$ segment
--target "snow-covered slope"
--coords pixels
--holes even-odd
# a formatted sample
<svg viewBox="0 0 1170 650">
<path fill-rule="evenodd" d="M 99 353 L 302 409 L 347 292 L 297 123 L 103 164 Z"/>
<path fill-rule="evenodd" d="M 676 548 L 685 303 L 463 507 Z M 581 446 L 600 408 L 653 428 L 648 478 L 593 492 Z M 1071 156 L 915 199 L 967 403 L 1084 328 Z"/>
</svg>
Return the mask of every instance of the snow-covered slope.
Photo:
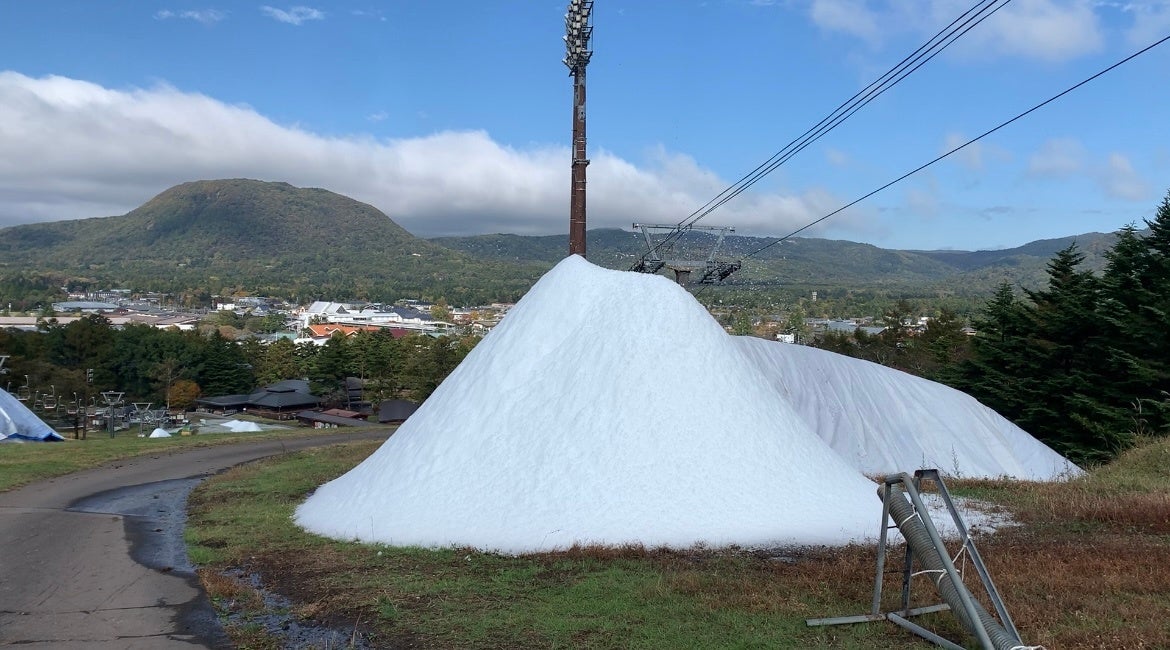
<svg viewBox="0 0 1170 650">
<path fill-rule="evenodd" d="M 581 543 L 686 546 L 839 543 L 876 534 L 879 511 L 873 485 L 813 433 L 756 367 L 746 361 L 738 345 L 687 292 L 661 277 L 602 270 L 577 257 L 569 257 L 544 276 L 423 405 L 379 450 L 350 472 L 318 489 L 296 512 L 296 521 L 311 531 L 338 538 L 422 546 L 466 545 L 508 552 L 550 550 Z"/>
<path fill-rule="evenodd" d="M 822 350 L 749 337 L 734 337 L 740 348 L 766 374 L 776 391 L 792 405 L 810 427 L 856 468 L 871 476 L 930 467 L 958 477 L 1008 477 L 1032 480 L 1052 480 L 1081 471 L 1026 432 L 970 396 L 947 386 L 873 363 Z"/>
<path fill-rule="evenodd" d="M 64 439 L 30 410 L 21 402 L 4 390 L 0 390 L 0 440 L 19 441 L 59 441 Z"/>
</svg>

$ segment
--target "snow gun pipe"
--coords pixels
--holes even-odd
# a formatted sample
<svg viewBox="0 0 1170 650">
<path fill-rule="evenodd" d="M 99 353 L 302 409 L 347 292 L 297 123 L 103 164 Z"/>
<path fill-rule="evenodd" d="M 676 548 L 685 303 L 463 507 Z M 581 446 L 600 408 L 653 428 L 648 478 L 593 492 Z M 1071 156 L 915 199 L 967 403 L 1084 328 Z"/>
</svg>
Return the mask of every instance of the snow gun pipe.
<svg viewBox="0 0 1170 650">
<path fill-rule="evenodd" d="M 1026 647 L 1000 624 L 979 602 L 975 600 L 962 582 L 949 559 L 945 561 L 938 551 L 941 541 L 932 525 L 929 530 L 920 515 L 921 503 L 918 508 L 908 500 L 905 490 L 899 485 L 883 485 L 878 487 L 878 496 L 889 501 L 889 513 L 901 531 L 914 555 L 918 556 L 927 574 L 931 576 L 937 590 L 944 601 L 966 629 L 979 638 L 984 647 L 990 650 L 1010 650 Z"/>
</svg>

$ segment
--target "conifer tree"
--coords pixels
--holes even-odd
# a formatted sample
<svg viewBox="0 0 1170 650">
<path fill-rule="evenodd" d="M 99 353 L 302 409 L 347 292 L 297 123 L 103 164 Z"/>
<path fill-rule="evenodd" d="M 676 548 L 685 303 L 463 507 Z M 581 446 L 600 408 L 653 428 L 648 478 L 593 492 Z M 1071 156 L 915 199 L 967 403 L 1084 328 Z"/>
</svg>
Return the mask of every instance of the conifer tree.
<svg viewBox="0 0 1170 650">
<path fill-rule="evenodd" d="M 1082 462 L 1108 459 L 1127 444 L 1131 430 L 1127 411 L 1108 385 L 1118 379 L 1116 364 L 1110 354 L 1110 337 L 1100 314 L 1100 281 L 1090 272 L 1079 268 L 1084 257 L 1074 243 L 1058 253 L 1048 264 L 1048 285 L 1042 290 L 1025 292 L 1032 303 L 1030 347 L 1034 348 L 1034 359 L 1040 362 L 1031 371 L 1043 398 L 1025 404 L 1021 426 L 1048 442 L 1071 459 Z"/>
</svg>

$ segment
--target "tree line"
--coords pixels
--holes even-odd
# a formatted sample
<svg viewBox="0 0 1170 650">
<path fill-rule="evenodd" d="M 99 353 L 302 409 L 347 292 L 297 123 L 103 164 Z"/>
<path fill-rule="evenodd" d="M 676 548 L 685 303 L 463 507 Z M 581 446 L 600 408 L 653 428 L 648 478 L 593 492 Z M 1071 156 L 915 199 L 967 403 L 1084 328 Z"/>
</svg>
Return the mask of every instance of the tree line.
<svg viewBox="0 0 1170 650">
<path fill-rule="evenodd" d="M 36 332 L 0 328 L 0 354 L 9 355 L 2 387 L 16 394 L 26 382 L 32 391 L 55 394 L 62 403 L 96 397 L 100 391 L 124 392 L 126 402 L 145 401 L 178 409 L 191 407 L 197 397 L 246 393 L 283 379 L 307 379 L 314 394 L 339 404 L 345 399 L 345 378 L 354 376 L 365 381 L 365 399 L 375 402 L 389 398 L 425 399 L 474 347 L 477 337 L 410 335 L 395 338 L 389 330 L 361 332 L 346 337 L 339 333 L 323 345 L 280 339 L 267 344 L 254 337 L 236 341 L 224 336 L 219 326 L 197 331 L 161 330 L 148 325 L 130 324 L 116 328 L 102 315 L 89 315 L 62 326 L 53 319 L 42 320 Z"/>
<path fill-rule="evenodd" d="M 1146 224 L 1150 232 L 1142 236 L 1132 224 L 1118 232 L 1115 244 L 1105 253 L 1106 266 L 1099 274 L 1083 268 L 1084 256 L 1074 243 L 1054 256 L 1047 265 L 1047 284 L 1034 290 L 1002 283 L 971 322 L 977 334 L 970 338 L 962 332 L 963 323 L 951 312 L 944 310 L 916 336 L 904 325 L 912 307 L 902 302 L 885 314 L 886 330 L 877 335 L 828 335 L 816 345 L 894 367 L 962 389 L 1078 464 L 1107 461 L 1141 436 L 1170 434 L 1170 192 Z"/>
</svg>

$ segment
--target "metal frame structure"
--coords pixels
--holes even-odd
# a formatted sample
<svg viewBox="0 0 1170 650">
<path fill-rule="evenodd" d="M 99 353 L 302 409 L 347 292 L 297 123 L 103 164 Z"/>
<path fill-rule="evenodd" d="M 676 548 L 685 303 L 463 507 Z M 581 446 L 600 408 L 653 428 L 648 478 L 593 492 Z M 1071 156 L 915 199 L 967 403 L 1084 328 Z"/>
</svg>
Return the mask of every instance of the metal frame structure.
<svg viewBox="0 0 1170 650">
<path fill-rule="evenodd" d="M 593 28 L 591 18 L 593 0 L 570 0 L 565 17 L 566 33 L 563 38 L 566 46 L 566 55 L 563 60 L 574 79 L 571 192 L 569 236 L 569 254 L 586 255 L 586 168 L 589 163 L 586 152 L 586 67 L 592 57 L 591 40 Z"/>
<path fill-rule="evenodd" d="M 941 538 L 921 498 L 920 488 L 923 479 L 932 480 L 938 487 L 940 495 L 956 526 L 962 544 L 957 557 L 965 552 L 970 559 L 1004 628 L 1018 643 L 1020 636 L 994 584 L 983 560 L 937 469 L 917 470 L 912 477 L 906 472 L 885 477 L 883 495 L 889 495 L 891 486 L 901 484 L 918 514 L 934 548 L 943 562 L 945 573 L 956 587 L 964 611 L 974 627 L 973 631 L 983 649 L 992 650 L 996 648 L 976 611 L 975 603 Z M 805 620 L 808 626 L 838 625 L 888 620 L 935 644 L 950 650 L 964 650 L 962 647 L 909 620 L 909 617 L 927 613 L 951 610 L 950 606 L 944 603 L 912 608 L 910 601 L 910 585 L 913 572 L 914 555 L 910 543 L 906 544 L 905 558 L 902 574 L 901 608 L 895 612 L 881 613 L 881 600 L 889 529 L 898 525 L 890 525 L 890 499 L 883 498 L 882 523 L 876 565 L 874 592 L 870 614 Z"/>
<path fill-rule="evenodd" d="M 100 394 L 107 405 L 106 414 L 106 419 L 110 438 L 114 438 L 117 426 L 115 408 L 123 403 L 124 392 L 114 391 L 103 391 Z"/>
<path fill-rule="evenodd" d="M 716 256 L 727 234 L 736 232 L 733 226 L 704 226 L 688 225 L 684 226 L 664 224 L 646 224 L 634 223 L 631 227 L 641 230 L 648 252 L 632 270 L 645 273 L 656 273 L 664 267 L 671 269 L 675 274 L 675 280 L 680 284 L 688 284 L 692 273 L 702 272 L 695 284 L 717 284 L 742 267 L 740 262 L 716 262 Z M 664 259 L 659 252 L 659 246 L 654 245 L 649 230 L 664 230 L 681 233 L 689 230 L 718 231 L 718 237 L 706 259 L 701 261 L 696 260 Z"/>
</svg>

